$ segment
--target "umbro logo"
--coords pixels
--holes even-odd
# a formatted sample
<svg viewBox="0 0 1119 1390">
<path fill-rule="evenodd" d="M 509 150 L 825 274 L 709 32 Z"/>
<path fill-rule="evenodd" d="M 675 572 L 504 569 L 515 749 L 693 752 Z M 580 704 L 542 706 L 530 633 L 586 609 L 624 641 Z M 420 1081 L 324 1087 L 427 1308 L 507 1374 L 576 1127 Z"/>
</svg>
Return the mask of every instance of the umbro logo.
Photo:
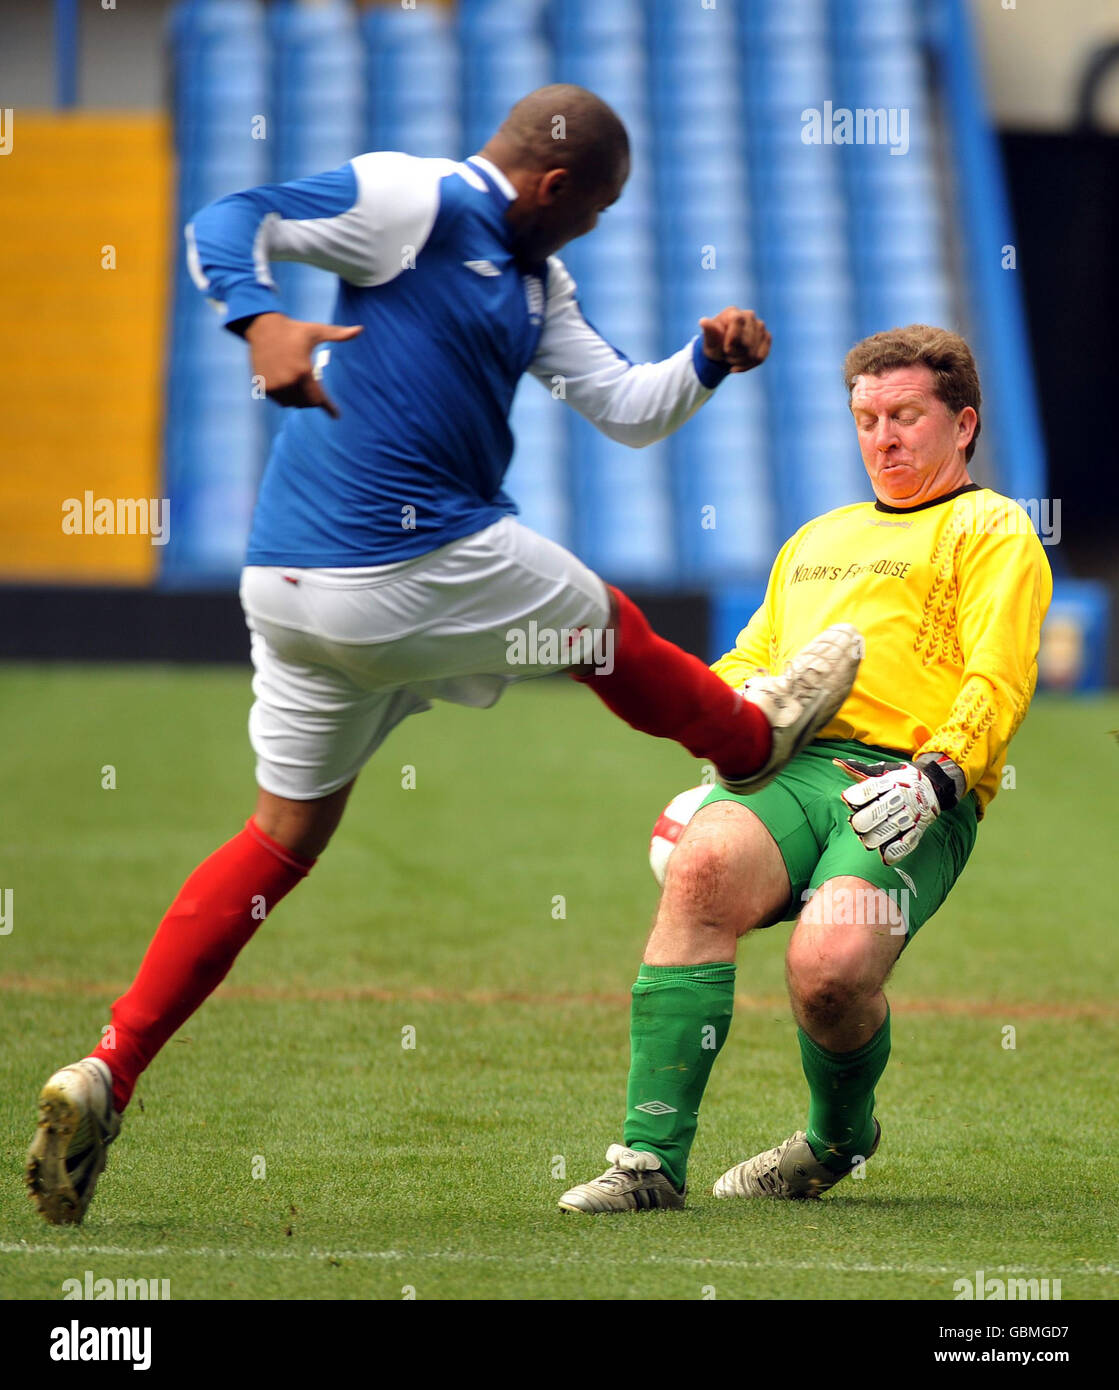
<svg viewBox="0 0 1119 1390">
<path fill-rule="evenodd" d="M 894 871 L 902 880 L 915 899 L 919 896 L 918 895 L 915 883 L 911 876 L 904 871 L 894 866 Z"/>
<path fill-rule="evenodd" d="M 470 260 L 463 262 L 464 266 L 479 275 L 485 277 L 495 277 L 500 276 L 501 272 L 490 260 Z"/>
<path fill-rule="evenodd" d="M 634 1107 L 638 1110 L 651 1115 L 662 1115 L 672 1113 L 677 1113 L 676 1108 L 658 1100 L 653 1100 Z"/>
</svg>

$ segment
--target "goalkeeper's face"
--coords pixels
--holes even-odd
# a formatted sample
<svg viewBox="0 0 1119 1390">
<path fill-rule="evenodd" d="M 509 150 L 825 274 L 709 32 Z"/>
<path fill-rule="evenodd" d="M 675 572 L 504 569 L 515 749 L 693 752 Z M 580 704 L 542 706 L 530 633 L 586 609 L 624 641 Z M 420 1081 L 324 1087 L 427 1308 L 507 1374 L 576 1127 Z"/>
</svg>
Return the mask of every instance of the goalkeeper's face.
<svg viewBox="0 0 1119 1390">
<path fill-rule="evenodd" d="M 888 505 L 903 506 L 916 505 L 959 488 L 969 482 L 965 452 L 975 430 L 976 413 L 970 406 L 954 415 L 937 395 L 935 377 L 929 367 L 918 365 L 855 378 L 850 402 L 863 460 L 877 498 Z"/>
</svg>

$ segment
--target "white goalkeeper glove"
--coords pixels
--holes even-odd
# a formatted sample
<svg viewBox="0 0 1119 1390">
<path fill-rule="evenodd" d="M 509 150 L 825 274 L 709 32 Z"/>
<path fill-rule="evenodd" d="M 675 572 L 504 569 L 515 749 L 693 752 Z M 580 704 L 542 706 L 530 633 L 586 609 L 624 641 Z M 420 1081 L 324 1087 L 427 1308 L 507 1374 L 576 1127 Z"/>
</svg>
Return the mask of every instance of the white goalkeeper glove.
<svg viewBox="0 0 1119 1390">
<path fill-rule="evenodd" d="M 917 763 L 887 762 L 859 765 L 835 758 L 834 763 L 856 780 L 856 785 L 841 792 L 842 798 L 851 811 L 849 823 L 867 850 L 878 850 L 885 865 L 894 865 L 914 850 L 925 832 L 942 811 L 956 805 L 966 785 L 963 773 L 952 761 L 942 755 L 923 754 Z"/>
</svg>

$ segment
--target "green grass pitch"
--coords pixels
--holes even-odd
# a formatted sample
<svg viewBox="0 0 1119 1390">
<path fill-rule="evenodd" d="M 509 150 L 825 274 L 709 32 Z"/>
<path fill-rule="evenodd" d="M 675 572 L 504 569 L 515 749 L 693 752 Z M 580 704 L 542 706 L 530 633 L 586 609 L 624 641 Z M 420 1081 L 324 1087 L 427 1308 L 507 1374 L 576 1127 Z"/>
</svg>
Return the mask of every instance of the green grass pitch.
<svg viewBox="0 0 1119 1390">
<path fill-rule="evenodd" d="M 60 1230 L 41 1223 L 21 1189 L 38 1085 L 95 1043 L 110 1001 L 129 979 L 162 912 L 193 865 L 241 827 L 253 804 L 246 674 L 234 670 L 23 666 L 0 675 L 0 715 L 6 735 L 0 889 L 11 889 L 10 933 L 0 936 L 1 1297 L 56 1299 L 71 1276 L 169 1278 L 172 1298 L 514 1299 L 952 1299 L 953 1281 L 977 1271 L 1061 1279 L 1064 1299 L 1115 1298 L 1115 1055 L 1119 1040 L 1113 826 L 1104 810 L 1119 771 L 1119 699 L 1039 699 L 1010 753 L 1017 786 L 998 797 L 961 884 L 903 958 L 892 981 L 894 1054 L 878 1093 L 884 1145 L 865 1173 L 819 1203 L 719 1203 L 707 1194 L 722 1169 L 802 1126 L 807 1099 L 781 979 L 786 926 L 755 935 L 739 951 L 738 1011 L 701 1115 L 688 1211 L 588 1220 L 556 1210 L 562 1188 L 602 1171 L 605 1146 L 620 1137 L 627 1054 L 628 995 L 656 899 L 645 848 L 654 816 L 674 793 L 699 780 L 696 763 L 675 747 L 634 734 L 567 681 L 516 688 L 491 712 L 440 707 L 401 726 L 363 774 L 342 829 L 309 880 L 264 925 L 226 982 L 143 1076 L 84 1227 Z"/>
</svg>

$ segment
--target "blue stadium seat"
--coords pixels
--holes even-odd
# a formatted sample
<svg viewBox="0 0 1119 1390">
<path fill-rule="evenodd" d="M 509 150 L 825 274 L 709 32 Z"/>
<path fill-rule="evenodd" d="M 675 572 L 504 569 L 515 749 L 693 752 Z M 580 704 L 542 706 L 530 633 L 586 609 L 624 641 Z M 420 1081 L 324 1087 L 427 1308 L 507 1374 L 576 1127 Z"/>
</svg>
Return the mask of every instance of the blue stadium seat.
<svg viewBox="0 0 1119 1390">
<path fill-rule="evenodd" d="M 361 14 L 360 23 L 371 55 L 375 55 L 395 46 L 414 44 L 420 46 L 434 39 L 453 37 L 451 20 L 445 8 L 439 5 L 421 3 L 412 8 L 394 4 L 381 4 L 369 6 Z"/>
<path fill-rule="evenodd" d="M 595 92 L 616 109 L 629 126 L 631 121 L 643 122 L 642 115 L 646 101 L 646 69 L 641 51 L 626 47 L 601 51 L 579 48 L 557 51 L 556 80 L 587 87 Z M 630 129 L 631 140 L 637 132 Z"/>
<path fill-rule="evenodd" d="M 841 39 L 857 49 L 869 44 L 890 44 L 900 49 L 913 43 L 919 33 L 918 13 L 913 0 L 833 0 L 833 12 L 835 27 Z"/>
<path fill-rule="evenodd" d="M 510 420 L 515 442 L 513 461 L 504 486 L 506 491 L 518 504 L 521 522 L 562 544 L 570 545 L 572 540 L 571 496 L 566 454 L 567 427 L 566 408 L 550 391 L 533 380 L 524 379 L 518 387 Z"/>
<path fill-rule="evenodd" d="M 663 132 L 680 125 L 691 127 L 703 124 L 717 132 L 725 142 L 737 108 L 736 84 L 738 76 L 734 68 L 723 65 L 701 69 L 680 66 L 672 71 L 671 75 L 655 77 L 653 85 L 653 109 L 658 130 Z"/>
<path fill-rule="evenodd" d="M 509 4 L 507 0 L 459 0 L 457 7 L 458 35 L 464 46 L 499 48 L 525 38 L 545 40 L 548 0 L 518 0 L 518 4 Z"/>
<path fill-rule="evenodd" d="M 527 93 L 552 81 L 552 53 L 542 34 L 540 20 L 544 4 L 522 8 L 488 4 L 466 7 L 459 13 L 462 39 L 462 91 L 465 144 L 470 152 L 480 148 L 504 119 L 510 107 Z"/>
<path fill-rule="evenodd" d="M 608 4 L 600 0 L 552 0 L 547 13 L 556 48 L 561 51 L 587 44 L 611 44 L 620 41 L 641 41 L 644 30 L 644 7 L 641 0 L 609 0 Z"/>
<path fill-rule="evenodd" d="M 669 456 L 665 445 L 654 445 L 636 451 L 608 440 L 577 416 L 572 424 L 569 442 L 574 484 L 573 539 L 577 552 L 608 581 L 658 583 L 673 575 L 675 565 L 675 541 L 669 477 Z"/>
<path fill-rule="evenodd" d="M 678 0 L 652 0 L 646 7 L 651 43 L 655 46 L 659 43 L 668 42 L 682 44 L 692 47 L 714 42 L 730 47 L 735 44 L 735 6 L 724 3 L 709 8 L 698 1 L 682 3 Z"/>
<path fill-rule="evenodd" d="M 825 46 L 820 42 L 796 49 L 754 53 L 747 61 L 744 95 L 747 105 L 758 118 L 772 122 L 790 113 L 798 114 L 806 106 L 821 106 L 826 99 L 834 94 L 831 69 Z"/>
<path fill-rule="evenodd" d="M 768 567 L 778 543 L 777 522 L 769 477 L 768 413 L 764 387 L 758 375 L 724 381 L 713 398 L 672 441 L 674 487 L 677 506 L 677 537 L 682 578 L 689 582 L 714 582 Z"/>
<path fill-rule="evenodd" d="M 914 323 L 925 323 L 960 330 L 958 315 L 954 312 L 950 291 L 941 276 L 935 274 L 922 278 L 914 277 L 901 284 L 869 281 L 860 288 L 859 335 L 864 336 L 891 328 Z"/>
<path fill-rule="evenodd" d="M 264 434 L 264 406 L 250 397 L 244 347 L 220 328 L 217 318 L 190 281 L 178 236 L 165 435 L 165 482 L 176 508 L 171 540 L 163 557 L 163 580 L 172 583 L 200 575 L 229 575 L 239 568 L 262 457 Z M 264 7 L 255 0 L 189 0 L 175 8 L 170 19 L 173 108 L 178 159 L 176 199 L 180 228 L 198 208 L 228 193 L 270 180 L 269 130 L 258 122 L 269 113 L 269 56 Z"/>
<path fill-rule="evenodd" d="M 359 22 L 368 47 L 370 94 L 366 143 L 369 149 L 397 149 L 425 157 L 458 157 L 464 153 L 459 97 L 460 83 L 460 52 L 450 15 L 441 9 L 429 6 L 407 11 L 390 6 L 377 6 L 365 12 Z"/>
<path fill-rule="evenodd" d="M 488 95 L 507 106 L 538 86 L 546 85 L 551 68 L 551 52 L 543 42 L 533 37 L 509 42 L 496 49 L 488 46 L 466 46 L 463 51 L 463 90 L 468 100 L 478 101 Z"/>
<path fill-rule="evenodd" d="M 816 41 L 828 24 L 828 0 L 740 0 L 740 20 L 745 48 L 749 51 L 761 43 L 801 46 Z"/>
<path fill-rule="evenodd" d="M 310 7 L 295 0 L 274 0 L 267 15 L 273 55 L 272 86 L 276 135 L 272 143 L 272 182 L 283 182 L 339 166 L 362 151 L 366 88 L 364 52 L 360 44 L 355 13 L 346 0 L 330 0 Z M 338 291 L 334 278 L 314 268 L 295 264 L 277 264 L 272 272 L 283 301 L 293 316 L 315 321 L 330 320 Z"/>
</svg>

